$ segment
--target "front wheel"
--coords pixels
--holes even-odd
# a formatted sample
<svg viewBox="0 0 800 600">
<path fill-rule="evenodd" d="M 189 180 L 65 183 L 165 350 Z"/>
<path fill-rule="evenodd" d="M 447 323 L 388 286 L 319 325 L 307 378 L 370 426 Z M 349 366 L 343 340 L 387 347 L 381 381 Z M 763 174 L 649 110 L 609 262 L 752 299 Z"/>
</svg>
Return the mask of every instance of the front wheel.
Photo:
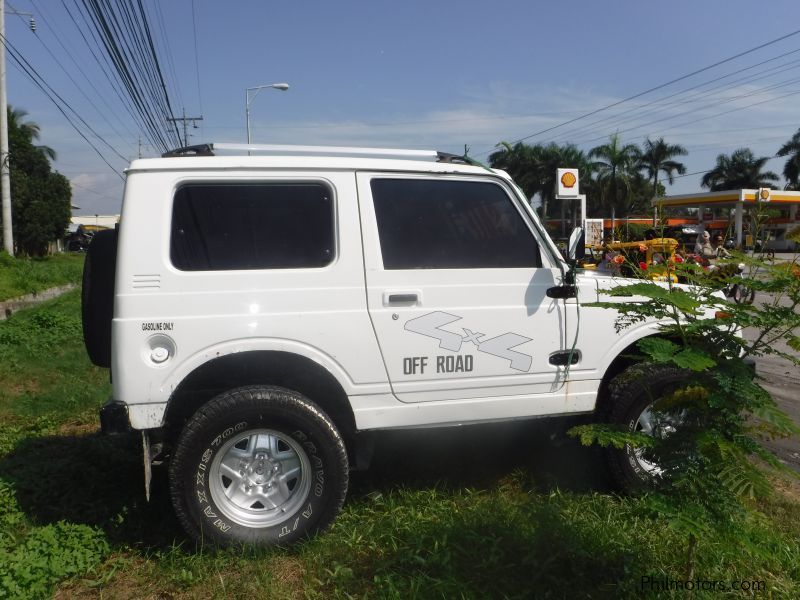
<svg viewBox="0 0 800 600">
<path fill-rule="evenodd" d="M 327 528 L 338 513 L 344 501 L 348 483 L 348 462 L 344 443 L 334 425 L 321 409 L 301 394 L 280 387 L 255 386 L 236 389 L 219 395 L 201 408 L 188 422 L 179 437 L 170 466 L 170 491 L 176 515 L 187 532 L 198 541 L 220 546 L 247 544 L 263 546 L 289 544 Z"/>
<path fill-rule="evenodd" d="M 657 409 L 659 400 L 686 386 L 691 376 L 687 371 L 664 365 L 635 365 L 625 370 L 613 380 L 610 386 L 611 409 L 608 421 L 621 426 L 627 431 L 662 438 L 669 435 L 681 426 L 683 415 L 678 412 L 668 412 Z M 657 484 L 663 471 L 659 465 L 646 457 L 644 449 L 626 445 L 623 449 L 608 449 L 607 458 L 612 477 L 623 491 L 635 492 Z"/>
</svg>

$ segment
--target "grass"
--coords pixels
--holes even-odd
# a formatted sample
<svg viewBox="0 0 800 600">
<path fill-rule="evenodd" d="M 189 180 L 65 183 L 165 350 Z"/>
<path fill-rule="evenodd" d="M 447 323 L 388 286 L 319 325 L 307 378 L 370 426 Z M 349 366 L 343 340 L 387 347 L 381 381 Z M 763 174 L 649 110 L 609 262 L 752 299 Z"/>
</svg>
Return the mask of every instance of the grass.
<svg viewBox="0 0 800 600">
<path fill-rule="evenodd" d="M 76 253 L 63 253 L 42 258 L 13 258 L 4 252 L 0 252 L 0 301 L 40 292 L 48 288 L 73 283 L 78 283 L 81 278 L 84 255 Z"/>
<path fill-rule="evenodd" d="M 152 501 L 144 501 L 140 447 L 137 435 L 108 438 L 97 434 L 96 410 L 109 394 L 107 371 L 92 367 L 84 356 L 78 318 L 79 294 L 75 291 L 0 323 L 0 488 L 0 598 L 228 598 L 247 597 L 270 598 L 639 598 L 643 576 L 659 582 L 684 578 L 686 540 L 642 500 L 609 494 L 600 458 L 594 450 L 581 448 L 551 424 L 514 424 L 390 433 L 379 438 L 371 471 L 353 474 L 347 505 L 329 532 L 289 549 L 212 551 L 188 541 L 172 516 L 163 468 L 155 471 Z M 760 502 L 752 516 L 738 523 L 739 532 L 701 538 L 694 578 L 709 581 L 764 581 L 773 598 L 800 596 L 800 506 L 797 489 L 785 484 L 785 492 Z M 687 592 L 671 591 L 643 595 L 685 597 Z M 719 597 L 720 593 L 700 592 L 695 597 Z"/>
</svg>

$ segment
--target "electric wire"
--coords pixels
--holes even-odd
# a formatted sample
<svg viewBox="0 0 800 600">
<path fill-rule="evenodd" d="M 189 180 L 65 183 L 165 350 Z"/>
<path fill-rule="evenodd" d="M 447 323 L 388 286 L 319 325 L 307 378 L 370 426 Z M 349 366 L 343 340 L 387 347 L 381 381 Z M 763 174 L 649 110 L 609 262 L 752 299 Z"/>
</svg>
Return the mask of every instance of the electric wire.
<svg viewBox="0 0 800 600">
<path fill-rule="evenodd" d="M 114 126 L 100 109 L 67 70 L 58 58 L 40 36 L 36 35 L 36 39 L 40 42 L 50 56 L 87 101 L 111 128 L 115 135 L 122 139 L 126 139 Z M 114 148 L 111 149 L 119 156 L 123 156 Z"/>
<path fill-rule="evenodd" d="M 664 117 L 648 122 L 621 129 L 617 129 L 613 132 L 619 134 L 626 133 L 667 121 L 670 121 L 682 117 L 688 114 L 697 113 L 703 110 L 723 105 L 738 100 L 760 95 L 789 85 L 793 85 L 800 82 L 800 77 L 775 84 L 753 91 L 723 100 L 716 101 L 705 105 L 699 108 L 690 109 L 668 116 Z M 690 124 L 704 120 L 714 118 L 744 108 L 762 104 L 763 102 L 757 103 L 738 108 L 713 115 L 706 115 L 685 124 Z M 580 139 L 573 142 L 577 144 L 587 144 L 607 139 L 608 133 L 597 137 L 585 139 Z M 765 102 L 776 100 L 787 96 L 781 96 L 769 99 Z"/>
<path fill-rule="evenodd" d="M 199 55 L 197 37 L 197 29 L 196 6 L 195 0 L 191 0 L 192 15 L 193 35 L 194 51 L 195 67 L 197 88 L 198 102 L 201 117 L 204 114 L 201 89 L 201 83 L 199 61 Z M 201 122 L 201 128 L 205 125 Z"/>
<path fill-rule="evenodd" d="M 170 127 L 169 119 L 173 117 L 173 112 L 142 2 L 115 2 L 113 7 L 109 0 L 81 0 L 82 8 L 81 14 L 113 67 L 113 71 L 130 98 L 143 123 L 146 136 L 153 146 L 163 151 L 180 144 L 180 134 L 176 126 Z"/>
<path fill-rule="evenodd" d="M 157 113 L 150 103 L 151 99 L 148 95 L 152 91 L 146 88 L 147 82 L 141 82 L 145 76 L 136 61 L 136 56 L 124 31 L 120 28 L 118 16 L 112 11 L 107 14 L 103 12 L 98 2 L 91 0 L 83 2 L 97 32 L 98 36 L 118 75 L 148 127 L 153 137 L 163 150 L 170 144 L 163 135 L 163 130 L 159 127 Z"/>
<path fill-rule="evenodd" d="M 70 117 L 59 102 L 64 103 L 88 128 L 88 126 L 72 108 L 72 107 L 53 91 L 37 72 L 6 38 L 0 36 L 0 39 L 14 62 L 21 70 L 45 95 L 56 107 L 75 130 L 90 146 L 98 155 L 101 159 L 120 179 L 124 180 L 121 174 L 107 161 L 105 157 L 86 135 L 79 128 Z M 108 145 L 102 138 L 98 136 L 99 139 Z M 128 160 L 123 157 L 123 160 Z"/>
<path fill-rule="evenodd" d="M 171 76 L 167 81 L 172 84 L 172 88 L 181 106 L 185 106 L 182 93 L 173 58 L 173 54 L 169 40 L 170 36 L 167 33 L 165 26 L 165 21 L 161 6 L 160 0 L 151 0 L 151 4 L 155 7 L 156 14 L 155 21 L 157 23 L 161 41 L 163 45 L 163 53 L 166 57 L 167 67 Z"/>
<path fill-rule="evenodd" d="M 92 134 L 110 150 L 124 161 L 129 160 L 117 151 L 107 140 L 93 129 L 69 103 L 50 86 L 47 82 L 38 72 L 10 42 L 5 38 L 0 35 L 0 39 L 8 51 L 12 53 L 14 60 L 22 66 L 22 62 L 27 67 L 26 71 L 30 70 L 43 85 L 47 88 L 49 97 L 55 96 L 61 104 L 67 108 Z M 37 86 L 43 89 L 41 85 L 37 81 Z"/>
<path fill-rule="evenodd" d="M 512 142 L 512 145 L 516 144 L 560 128 L 564 126 L 602 112 L 671 85 L 712 69 L 726 63 L 794 36 L 800 33 L 800 29 L 778 37 L 754 47 L 709 65 L 640 92 L 591 111 L 582 115 L 522 137 Z M 476 154 L 485 154 L 492 151 L 493 148 L 488 150 L 480 152 Z"/>
<path fill-rule="evenodd" d="M 84 32 L 84 28 L 78 23 L 73 12 L 65 5 L 65 0 L 61 0 L 62 5 L 95 61 L 121 103 L 141 131 L 150 139 L 148 127 L 134 106 L 130 97 L 125 93 L 119 80 L 112 76 L 110 72 L 113 68 L 107 55 L 103 53 L 94 31 L 80 7 L 77 0 L 73 0 L 75 11 L 81 18 L 95 43 L 91 43 Z M 100 57 L 95 50 L 95 45 L 99 51 Z"/>
<path fill-rule="evenodd" d="M 668 100 L 728 78 L 743 72 L 748 71 L 778 59 L 800 52 L 800 47 L 751 65 L 730 72 L 707 81 L 702 82 L 662 97 L 658 98 L 622 112 L 616 115 L 604 117 L 593 122 L 571 130 L 558 135 L 554 140 L 569 138 L 574 135 L 586 132 L 582 130 L 604 123 L 612 121 L 618 124 L 619 117 L 627 115 L 629 116 L 645 108 L 662 103 Z M 764 74 L 780 69 L 776 72 L 783 72 L 782 67 L 800 63 L 800 59 L 769 69 L 729 82 L 689 96 L 690 100 L 708 95 L 713 91 L 726 88 L 732 88 L 734 83 L 740 83 L 751 82 L 769 76 Z M 645 112 L 652 115 L 662 109 L 657 108 Z M 623 123 L 627 122 L 634 119 L 624 119 Z M 603 127 L 597 127 L 594 131 L 599 131 Z M 790 70 L 794 66 L 790 66 L 785 70 Z"/>
</svg>

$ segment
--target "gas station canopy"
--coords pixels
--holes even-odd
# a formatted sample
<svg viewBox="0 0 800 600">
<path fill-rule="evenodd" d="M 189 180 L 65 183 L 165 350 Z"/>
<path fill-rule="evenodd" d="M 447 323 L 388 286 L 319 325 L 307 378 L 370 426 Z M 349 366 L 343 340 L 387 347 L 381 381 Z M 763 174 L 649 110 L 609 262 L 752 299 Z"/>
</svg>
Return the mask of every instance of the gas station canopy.
<svg viewBox="0 0 800 600">
<path fill-rule="evenodd" d="M 704 206 L 732 207 L 736 209 L 735 218 L 736 241 L 737 245 L 741 245 L 743 237 L 742 232 L 743 213 L 746 206 L 771 205 L 782 208 L 789 208 L 791 221 L 796 220 L 797 208 L 800 203 L 800 191 L 784 191 L 765 188 L 758 189 L 743 189 L 653 198 L 651 206 L 666 208 L 677 207 L 698 208 L 699 223 L 702 223 Z"/>
</svg>

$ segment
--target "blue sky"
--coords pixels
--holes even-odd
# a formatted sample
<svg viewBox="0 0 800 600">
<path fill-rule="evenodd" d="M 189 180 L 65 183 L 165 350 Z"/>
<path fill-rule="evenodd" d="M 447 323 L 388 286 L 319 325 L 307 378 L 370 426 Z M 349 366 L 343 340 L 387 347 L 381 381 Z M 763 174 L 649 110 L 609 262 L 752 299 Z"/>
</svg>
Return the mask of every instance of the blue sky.
<svg viewBox="0 0 800 600">
<path fill-rule="evenodd" d="M 795 0 L 750 1 L 597 2 L 471 1 L 452 2 L 384 1 L 299 2 L 180 0 L 145 0 L 175 114 L 204 117 L 189 141 L 245 142 L 244 88 L 288 81 L 290 91 L 263 90 L 252 103 L 253 142 L 429 148 L 459 153 L 467 144 L 475 157 L 483 160 L 499 140 L 512 142 L 725 59 L 800 28 L 800 3 Z M 533 138 L 529 142 L 571 141 L 588 150 L 618 130 L 626 142 L 642 143 L 646 135 L 685 145 L 691 153 L 683 159 L 690 172 L 711 169 L 717 154 L 748 145 L 759 156 L 771 156 L 800 126 L 800 34 L 593 116 Z M 138 155 L 138 132 L 65 10 L 75 11 L 75 0 L 13 0 L 7 9 L 36 14 L 37 33 L 30 33 L 26 18 L 6 16 L 7 39 L 63 98 L 124 157 Z M 8 103 L 25 109 L 42 128 L 42 143 L 53 147 L 60 157 L 54 166 L 73 182 L 73 200 L 83 214 L 113 214 L 119 211 L 125 162 L 105 147 L 103 153 L 111 168 L 77 135 L 54 105 L 8 60 Z M 679 179 L 667 192 L 673 194 L 699 191 L 700 174 Z M 774 158 L 767 167 L 780 173 L 783 160 Z M 144 156 L 156 153 L 145 145 Z"/>
</svg>

